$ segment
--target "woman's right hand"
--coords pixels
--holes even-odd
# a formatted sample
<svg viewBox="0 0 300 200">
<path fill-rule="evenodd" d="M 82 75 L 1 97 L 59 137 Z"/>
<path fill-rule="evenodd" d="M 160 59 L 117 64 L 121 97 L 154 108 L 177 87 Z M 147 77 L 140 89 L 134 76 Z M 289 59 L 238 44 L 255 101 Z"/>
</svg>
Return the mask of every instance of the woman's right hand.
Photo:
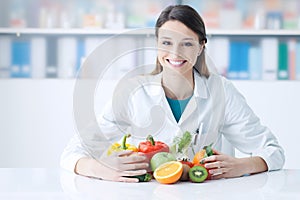
<svg viewBox="0 0 300 200">
<path fill-rule="evenodd" d="M 116 152 L 109 156 L 103 156 L 100 160 L 96 160 L 92 158 L 81 158 L 77 163 L 75 168 L 75 172 L 82 175 L 91 177 L 98 178 L 105 180 L 124 182 L 138 182 L 138 178 L 128 178 L 128 176 L 136 176 L 144 174 L 147 172 L 147 168 L 149 164 L 146 161 L 146 157 L 141 153 L 136 153 L 129 150 L 122 151 Z"/>
</svg>

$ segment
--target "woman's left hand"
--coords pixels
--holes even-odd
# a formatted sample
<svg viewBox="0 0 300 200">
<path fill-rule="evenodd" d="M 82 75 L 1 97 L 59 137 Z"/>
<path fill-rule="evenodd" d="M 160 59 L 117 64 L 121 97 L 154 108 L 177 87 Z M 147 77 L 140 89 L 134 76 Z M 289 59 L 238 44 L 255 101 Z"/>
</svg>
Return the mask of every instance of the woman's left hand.
<svg viewBox="0 0 300 200">
<path fill-rule="evenodd" d="M 211 179 L 231 178 L 235 177 L 239 177 L 245 174 L 246 174 L 246 170 L 245 165 L 246 164 L 242 158 L 235 158 L 231 156 L 221 153 L 215 150 L 212 151 L 214 151 L 214 155 L 202 159 L 202 163 L 204 163 L 204 166 L 208 171 L 211 175 Z"/>
</svg>

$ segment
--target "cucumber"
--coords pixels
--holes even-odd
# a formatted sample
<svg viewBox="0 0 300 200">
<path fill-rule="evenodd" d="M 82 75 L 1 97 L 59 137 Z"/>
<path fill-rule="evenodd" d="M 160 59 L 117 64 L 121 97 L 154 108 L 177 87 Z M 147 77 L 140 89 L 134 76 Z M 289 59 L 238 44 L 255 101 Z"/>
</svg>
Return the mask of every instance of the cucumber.
<svg viewBox="0 0 300 200">
<path fill-rule="evenodd" d="M 152 180 L 152 175 L 150 173 L 146 173 L 146 174 L 135 176 L 126 176 L 124 177 L 131 178 L 136 178 L 140 181 L 138 182 L 148 182 Z"/>
</svg>

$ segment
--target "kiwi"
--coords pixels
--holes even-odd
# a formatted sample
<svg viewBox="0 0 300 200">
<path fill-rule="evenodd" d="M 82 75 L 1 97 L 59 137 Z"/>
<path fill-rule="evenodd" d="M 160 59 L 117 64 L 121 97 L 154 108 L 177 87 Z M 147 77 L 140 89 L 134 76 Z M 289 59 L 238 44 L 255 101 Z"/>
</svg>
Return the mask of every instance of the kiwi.
<svg viewBox="0 0 300 200">
<path fill-rule="evenodd" d="M 204 181 L 205 181 L 208 176 L 208 173 L 206 168 L 202 166 L 193 166 L 189 171 L 189 177 L 191 181 L 196 183 L 200 183 Z"/>
</svg>

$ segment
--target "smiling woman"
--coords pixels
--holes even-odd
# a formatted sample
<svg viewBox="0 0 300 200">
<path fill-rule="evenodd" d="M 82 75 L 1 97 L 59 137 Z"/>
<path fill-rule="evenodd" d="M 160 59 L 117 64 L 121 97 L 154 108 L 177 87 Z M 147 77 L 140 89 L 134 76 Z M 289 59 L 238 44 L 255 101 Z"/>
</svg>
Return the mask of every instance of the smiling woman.
<svg viewBox="0 0 300 200">
<path fill-rule="evenodd" d="M 115 181 L 134 182 L 139 181 L 135 176 L 145 174 L 149 164 L 144 153 L 140 152 L 131 157 L 132 151 L 117 152 L 109 156 L 103 155 L 99 151 L 100 145 L 104 146 L 107 142 L 113 143 L 127 133 L 132 133 L 130 144 L 137 145 L 150 134 L 160 141 L 170 146 L 175 146 L 173 153 L 178 159 L 182 156 L 193 158 L 195 153 L 211 143 L 214 155 L 207 157 L 203 160 L 205 166 L 214 179 L 238 177 L 246 174 L 257 173 L 269 170 L 281 169 L 285 159 L 283 150 L 276 138 L 269 129 L 261 124 L 259 119 L 250 108 L 243 97 L 230 81 L 210 70 L 205 60 L 206 33 L 204 23 L 199 14 L 191 7 L 184 5 L 176 5 L 165 8 L 158 18 L 155 29 L 158 44 L 157 63 L 156 67 L 151 74 L 133 77 L 128 80 L 123 80 L 115 90 L 112 100 L 107 106 L 103 114 L 99 119 L 98 125 L 101 131 L 81 138 L 74 138 L 64 152 L 62 156 L 62 166 L 81 175 Z M 187 132 L 196 134 L 197 130 L 204 130 L 198 133 L 197 141 L 190 140 L 183 155 L 176 152 L 176 138 L 181 138 Z M 222 153 L 224 136 L 232 145 L 242 152 L 252 154 L 250 158 L 238 158 Z"/>
</svg>

